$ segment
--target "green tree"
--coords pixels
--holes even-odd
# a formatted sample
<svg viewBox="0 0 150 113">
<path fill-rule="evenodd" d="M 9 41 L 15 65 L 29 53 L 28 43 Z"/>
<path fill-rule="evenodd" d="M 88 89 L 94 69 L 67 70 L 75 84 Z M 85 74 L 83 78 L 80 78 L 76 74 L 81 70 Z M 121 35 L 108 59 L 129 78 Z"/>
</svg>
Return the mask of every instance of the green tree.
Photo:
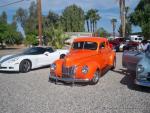
<svg viewBox="0 0 150 113">
<path fill-rule="evenodd" d="M 8 24 L 0 23 L 0 43 L 3 44 L 4 43 L 8 45 L 18 44 L 21 43 L 22 39 L 22 34 L 21 36 L 20 32 L 16 31 L 16 30 L 13 25 L 12 27 L 12 24 Z"/>
<path fill-rule="evenodd" d="M 64 31 L 69 32 L 73 32 L 84 31 L 84 11 L 82 10 L 83 9 L 75 5 L 71 5 L 71 6 L 66 7 L 63 12 L 61 18 L 61 22 L 64 29 Z"/>
<path fill-rule="evenodd" d="M 96 30 L 98 31 L 94 32 L 97 34 L 97 36 L 102 37 L 109 37 L 111 35 L 102 27 Z"/>
<path fill-rule="evenodd" d="M 3 41 L 4 41 L 5 34 L 4 34 L 7 29 L 7 28 L 6 24 L 5 24 L 1 22 L 0 23 L 0 41 L 1 45 L 3 45 Z"/>
<path fill-rule="evenodd" d="M 21 26 L 24 30 L 25 29 L 25 25 L 27 21 L 28 15 L 28 11 L 25 9 L 19 8 L 16 12 L 16 13 L 13 18 L 13 19 L 14 22 L 18 22 Z"/>
<path fill-rule="evenodd" d="M 98 10 L 94 9 L 90 9 L 89 11 L 88 9 L 87 15 L 90 22 L 90 30 L 91 32 L 95 32 L 97 28 L 97 20 L 98 22 L 101 18 L 99 14 L 98 15 Z"/>
<path fill-rule="evenodd" d="M 34 1 L 32 2 L 31 3 L 28 10 L 20 8 L 17 10 L 15 15 L 14 16 L 14 21 L 15 21 L 21 24 L 22 27 L 25 32 L 26 35 L 31 34 L 37 35 L 38 22 L 37 17 L 37 5 Z"/>
<path fill-rule="evenodd" d="M 47 26 L 55 26 L 53 27 L 58 26 L 60 17 L 59 16 L 59 15 L 51 11 L 50 10 L 46 18 L 48 20 L 46 22 Z"/>
<path fill-rule="evenodd" d="M 0 17 L 0 22 L 7 24 L 7 15 L 5 11 L 3 11 Z"/>
<path fill-rule="evenodd" d="M 54 28 L 51 28 L 47 29 L 46 33 L 45 33 L 48 38 L 48 45 L 50 45 L 56 48 L 62 48 L 64 46 L 64 42 L 66 38 L 67 40 L 68 36 L 64 34 L 63 29 L 59 26 L 57 29 L 53 27 Z"/>
<path fill-rule="evenodd" d="M 139 26 L 141 27 L 142 31 L 143 34 L 145 39 L 150 39 L 150 1 L 148 0 L 140 0 L 140 1 L 135 9 L 135 10 L 130 16 L 130 20 L 134 25 Z"/>
<path fill-rule="evenodd" d="M 115 32 L 117 19 L 113 18 L 112 17 L 111 22 L 113 30 L 113 36 L 115 39 Z"/>
<path fill-rule="evenodd" d="M 88 32 L 90 32 L 89 23 L 89 13 L 86 13 L 85 15 L 85 19 L 87 27 Z"/>
<path fill-rule="evenodd" d="M 27 45 L 38 45 L 38 40 L 37 36 L 33 34 L 29 34 L 29 36 L 28 34 L 24 40 L 24 44 Z"/>
</svg>

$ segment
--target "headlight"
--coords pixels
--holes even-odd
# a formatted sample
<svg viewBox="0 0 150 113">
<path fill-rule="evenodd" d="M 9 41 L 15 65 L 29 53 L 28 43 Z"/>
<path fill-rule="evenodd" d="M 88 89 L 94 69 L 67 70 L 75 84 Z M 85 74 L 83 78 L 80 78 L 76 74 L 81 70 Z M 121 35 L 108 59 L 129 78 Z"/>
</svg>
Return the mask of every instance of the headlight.
<svg viewBox="0 0 150 113">
<path fill-rule="evenodd" d="M 144 71 L 144 67 L 141 65 L 137 65 L 137 72 L 140 73 Z"/>
<path fill-rule="evenodd" d="M 56 68 L 56 64 L 54 63 L 50 65 L 50 69 L 53 70 L 57 69 Z"/>
<path fill-rule="evenodd" d="M 88 70 L 88 66 L 86 65 L 82 67 L 82 72 L 83 74 L 87 74 L 89 69 Z"/>
</svg>

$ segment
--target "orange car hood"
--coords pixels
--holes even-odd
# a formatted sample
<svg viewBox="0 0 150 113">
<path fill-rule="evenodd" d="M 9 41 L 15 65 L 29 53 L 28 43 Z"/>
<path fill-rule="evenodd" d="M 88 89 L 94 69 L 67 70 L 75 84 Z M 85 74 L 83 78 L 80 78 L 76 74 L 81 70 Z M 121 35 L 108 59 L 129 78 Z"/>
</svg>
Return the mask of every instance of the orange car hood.
<svg viewBox="0 0 150 113">
<path fill-rule="evenodd" d="M 77 65 L 77 66 L 86 61 L 90 58 L 92 57 L 90 56 L 93 56 L 97 54 L 97 51 L 95 50 L 74 50 L 72 51 L 66 56 L 64 60 L 64 64 L 67 66 Z"/>
</svg>

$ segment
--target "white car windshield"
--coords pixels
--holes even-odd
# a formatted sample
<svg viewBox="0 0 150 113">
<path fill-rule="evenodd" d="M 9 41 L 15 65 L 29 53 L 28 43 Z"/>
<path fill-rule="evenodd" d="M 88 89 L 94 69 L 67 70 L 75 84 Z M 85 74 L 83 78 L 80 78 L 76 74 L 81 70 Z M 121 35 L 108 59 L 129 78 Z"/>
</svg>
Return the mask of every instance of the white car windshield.
<svg viewBox="0 0 150 113">
<path fill-rule="evenodd" d="M 22 53 L 25 54 L 30 55 L 34 55 L 43 54 L 45 52 L 49 52 L 50 53 L 54 52 L 53 48 L 49 47 L 45 48 L 41 47 L 31 47 L 33 48 L 29 48 Z"/>
</svg>

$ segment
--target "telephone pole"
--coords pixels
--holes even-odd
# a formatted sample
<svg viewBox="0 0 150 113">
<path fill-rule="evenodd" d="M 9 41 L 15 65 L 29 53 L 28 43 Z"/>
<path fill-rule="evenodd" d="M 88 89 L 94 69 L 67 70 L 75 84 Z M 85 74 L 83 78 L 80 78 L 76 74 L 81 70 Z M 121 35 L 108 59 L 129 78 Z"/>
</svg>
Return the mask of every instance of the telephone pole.
<svg viewBox="0 0 150 113">
<path fill-rule="evenodd" d="M 41 47 L 42 43 L 42 16 L 41 11 L 42 13 L 41 8 L 41 0 L 37 0 L 37 4 L 38 8 L 37 7 L 38 12 L 37 10 L 38 14 L 38 32 L 39 44 Z"/>
</svg>

